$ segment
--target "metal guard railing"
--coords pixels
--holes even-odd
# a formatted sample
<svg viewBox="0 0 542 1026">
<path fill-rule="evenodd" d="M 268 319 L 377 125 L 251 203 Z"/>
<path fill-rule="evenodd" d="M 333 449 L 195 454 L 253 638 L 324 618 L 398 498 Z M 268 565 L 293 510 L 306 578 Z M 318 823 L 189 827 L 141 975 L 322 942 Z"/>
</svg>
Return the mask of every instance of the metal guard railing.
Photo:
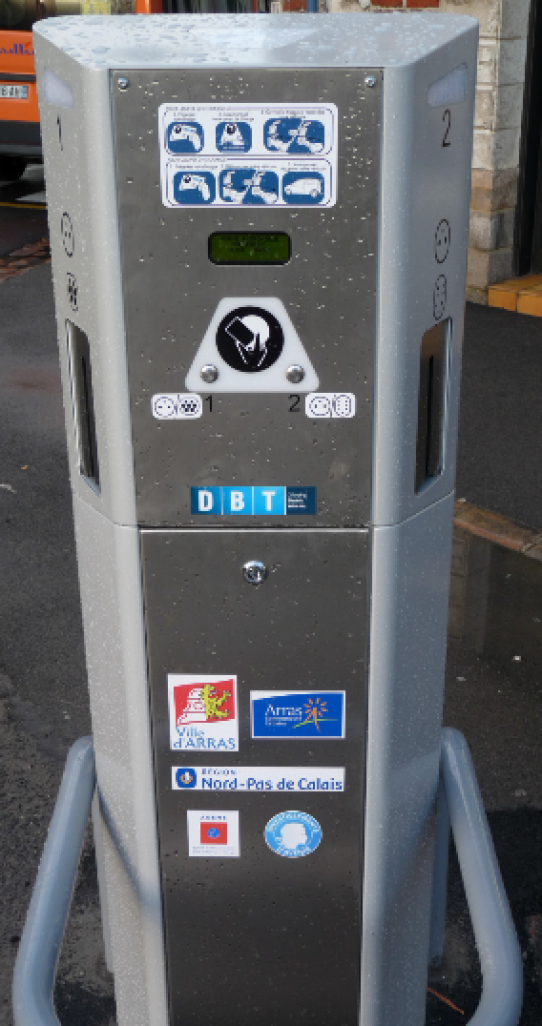
<svg viewBox="0 0 542 1026">
<path fill-rule="evenodd" d="M 450 830 L 454 838 L 481 964 L 483 983 L 481 1002 L 468 1026 L 517 1026 L 521 1009 L 523 984 L 521 954 L 467 743 L 458 731 L 445 729 L 442 736 L 440 787 L 437 806 L 437 826 L 430 949 L 430 959 L 437 962 L 442 956 L 446 899 L 448 855 Z M 76 742 L 70 750 L 35 885 L 16 961 L 13 985 L 14 1026 L 60 1026 L 53 1004 L 53 994 L 58 959 L 76 879 L 81 850 L 96 783 L 93 738 L 87 737 Z"/>
</svg>

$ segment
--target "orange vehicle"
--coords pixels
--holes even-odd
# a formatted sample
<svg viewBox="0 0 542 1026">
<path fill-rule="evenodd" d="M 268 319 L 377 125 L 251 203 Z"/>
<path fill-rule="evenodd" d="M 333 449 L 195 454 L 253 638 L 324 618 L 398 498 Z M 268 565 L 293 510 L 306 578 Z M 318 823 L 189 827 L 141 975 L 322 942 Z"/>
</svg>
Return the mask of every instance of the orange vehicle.
<svg viewBox="0 0 542 1026">
<path fill-rule="evenodd" d="M 42 163 L 41 141 L 32 34 L 32 25 L 39 19 L 65 15 L 155 13 L 162 13 L 164 9 L 162 0 L 0 0 L 0 181 L 16 181 L 23 173 L 28 163 Z"/>
</svg>

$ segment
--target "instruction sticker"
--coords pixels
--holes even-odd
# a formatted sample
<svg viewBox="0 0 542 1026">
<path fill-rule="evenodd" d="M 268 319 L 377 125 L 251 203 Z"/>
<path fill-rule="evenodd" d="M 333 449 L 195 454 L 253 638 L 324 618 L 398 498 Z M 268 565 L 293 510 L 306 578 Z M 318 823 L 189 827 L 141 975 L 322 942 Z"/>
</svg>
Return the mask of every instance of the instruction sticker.
<svg viewBox="0 0 542 1026">
<path fill-rule="evenodd" d="M 335 104 L 293 104 L 284 105 L 192 103 L 165 103 L 159 107 L 159 127 L 162 199 L 164 205 L 171 207 L 231 206 L 241 205 L 258 206 L 329 207 L 335 205 L 337 189 L 337 144 L 338 110 Z"/>
<path fill-rule="evenodd" d="M 172 750 L 203 751 L 238 751 L 238 725 L 237 676 L 222 676 L 170 674 L 168 678 L 168 690 L 170 733 L 170 745 Z"/>
<path fill-rule="evenodd" d="M 202 767 L 190 767 L 172 767 L 172 790 L 219 791 L 241 791 L 257 793 L 305 792 L 340 793 L 344 791 L 345 768 L 327 767 L 228 767 L 224 766 Z"/>
<path fill-rule="evenodd" d="M 251 711 L 252 737 L 262 739 L 280 738 L 285 739 L 342 739 L 345 735 L 345 691 L 252 691 L 251 696 Z"/>
<path fill-rule="evenodd" d="M 188 857 L 239 857 L 240 853 L 239 820 L 239 811 L 211 812 L 207 810 L 188 810 L 187 814 L 188 824 Z"/>
</svg>

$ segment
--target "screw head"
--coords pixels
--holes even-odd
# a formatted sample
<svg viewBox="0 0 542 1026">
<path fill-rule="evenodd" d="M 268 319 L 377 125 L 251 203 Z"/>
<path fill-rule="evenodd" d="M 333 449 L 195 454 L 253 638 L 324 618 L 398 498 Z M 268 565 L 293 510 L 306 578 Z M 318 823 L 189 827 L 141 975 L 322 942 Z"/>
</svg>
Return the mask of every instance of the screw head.
<svg viewBox="0 0 542 1026">
<path fill-rule="evenodd" d="M 303 380 L 305 376 L 305 372 L 303 368 L 299 365 L 291 365 L 286 372 L 286 376 L 288 381 L 293 384 L 298 384 Z"/>
<path fill-rule="evenodd" d="M 213 383 L 217 380 L 219 372 L 216 366 L 211 364 L 207 364 L 202 367 L 200 371 L 200 376 L 205 383 L 209 384 Z"/>
<path fill-rule="evenodd" d="M 130 82 L 128 78 L 126 77 L 120 77 L 118 80 L 118 88 L 123 91 L 129 88 Z"/>
<path fill-rule="evenodd" d="M 268 575 L 268 568 L 260 561 L 253 560 L 244 564 L 243 569 L 243 576 L 247 582 L 254 585 L 258 585 L 264 582 Z"/>
<path fill-rule="evenodd" d="M 374 88 L 377 84 L 377 78 L 373 75 L 368 75 L 365 79 L 365 85 L 370 88 Z"/>
</svg>

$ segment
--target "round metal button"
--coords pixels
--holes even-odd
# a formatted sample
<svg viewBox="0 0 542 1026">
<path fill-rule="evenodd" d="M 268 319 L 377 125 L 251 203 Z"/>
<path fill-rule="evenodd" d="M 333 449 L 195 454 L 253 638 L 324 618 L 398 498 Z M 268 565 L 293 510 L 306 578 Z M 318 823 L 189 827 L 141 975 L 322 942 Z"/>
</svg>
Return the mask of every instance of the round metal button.
<svg viewBox="0 0 542 1026">
<path fill-rule="evenodd" d="M 268 568 L 260 561 L 253 560 L 244 564 L 243 569 L 243 575 L 246 581 L 254 585 L 259 585 L 268 577 Z"/>
<path fill-rule="evenodd" d="M 201 368 L 200 375 L 203 381 L 208 384 L 213 383 L 217 380 L 218 376 L 218 370 L 216 366 L 210 364 L 206 364 Z"/>
<path fill-rule="evenodd" d="M 305 372 L 303 368 L 299 365 L 291 365 L 286 372 L 286 376 L 288 381 L 293 384 L 296 384 L 301 382 L 305 376 Z"/>
</svg>

